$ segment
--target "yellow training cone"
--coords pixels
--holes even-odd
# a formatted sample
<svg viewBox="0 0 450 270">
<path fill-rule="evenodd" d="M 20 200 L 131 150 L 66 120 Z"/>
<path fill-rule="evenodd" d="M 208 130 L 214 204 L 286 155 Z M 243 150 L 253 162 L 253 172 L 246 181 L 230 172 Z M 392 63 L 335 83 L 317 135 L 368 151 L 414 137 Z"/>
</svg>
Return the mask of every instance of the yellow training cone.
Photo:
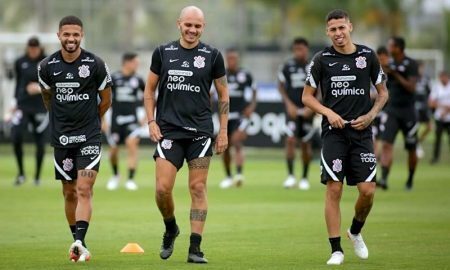
<svg viewBox="0 0 450 270">
<path fill-rule="evenodd" d="M 139 244 L 135 243 L 129 243 L 125 245 L 120 252 L 123 253 L 144 253 L 144 250 Z"/>
</svg>

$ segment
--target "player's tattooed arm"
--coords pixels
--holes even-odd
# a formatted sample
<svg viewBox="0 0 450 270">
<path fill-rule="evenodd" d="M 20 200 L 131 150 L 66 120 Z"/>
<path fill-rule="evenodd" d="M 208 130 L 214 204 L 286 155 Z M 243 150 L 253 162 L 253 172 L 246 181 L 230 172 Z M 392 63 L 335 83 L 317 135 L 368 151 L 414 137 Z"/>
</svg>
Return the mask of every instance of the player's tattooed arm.
<svg viewBox="0 0 450 270">
<path fill-rule="evenodd" d="M 205 157 L 197 158 L 188 162 L 188 165 L 189 169 L 206 169 L 206 171 L 209 167 L 210 161 L 210 157 L 209 156 Z"/>
<path fill-rule="evenodd" d="M 229 112 L 229 102 L 219 101 L 219 114 L 228 114 Z"/>
<path fill-rule="evenodd" d="M 221 77 L 214 80 L 215 87 L 217 91 L 218 95 L 218 103 L 220 128 L 219 133 L 216 139 L 215 149 L 216 153 L 220 154 L 225 151 L 228 146 L 227 128 L 228 124 L 229 105 L 229 101 L 228 86 L 226 77 L 225 75 Z"/>
<path fill-rule="evenodd" d="M 368 127 L 372 122 L 385 105 L 388 99 L 389 95 L 386 86 L 385 82 L 378 84 L 375 87 L 378 93 L 378 95 L 375 100 L 374 104 L 371 109 L 368 113 L 359 117 L 355 120 L 351 122 L 351 126 L 356 129 L 358 130 L 362 130 Z"/>
<path fill-rule="evenodd" d="M 192 221 L 196 221 L 205 222 L 206 220 L 207 214 L 207 210 L 199 209 L 191 209 L 190 214 L 190 220 Z"/>
<path fill-rule="evenodd" d="M 110 107 L 112 103 L 112 98 L 111 87 L 108 87 L 99 92 L 100 100 L 101 100 L 98 106 L 100 119 L 101 118 L 104 117 L 103 116 Z"/>
<path fill-rule="evenodd" d="M 41 89 L 41 93 L 43 100 L 44 105 L 49 112 L 51 109 L 51 102 L 52 94 L 51 90 Z"/>
</svg>

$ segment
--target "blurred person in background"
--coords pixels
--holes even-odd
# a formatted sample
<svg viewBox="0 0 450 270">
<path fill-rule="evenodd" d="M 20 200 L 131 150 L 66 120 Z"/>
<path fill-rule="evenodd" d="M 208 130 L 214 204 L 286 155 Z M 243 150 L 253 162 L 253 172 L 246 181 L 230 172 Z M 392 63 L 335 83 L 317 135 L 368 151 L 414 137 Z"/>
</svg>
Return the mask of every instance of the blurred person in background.
<svg viewBox="0 0 450 270">
<path fill-rule="evenodd" d="M 14 153 L 18 168 L 18 173 L 14 184 L 18 186 L 24 183 L 26 178 L 25 175 L 23 160 L 23 138 L 31 123 L 33 137 L 36 147 L 35 159 L 36 163 L 34 178 L 34 184 L 39 186 L 42 165 L 45 152 L 46 137 L 45 136 L 49 122 L 48 115 L 40 94 L 41 90 L 38 81 L 37 67 L 40 61 L 45 58 L 43 49 L 38 38 L 33 37 L 28 40 L 25 54 L 15 61 L 14 72 L 16 79 L 15 95 L 14 95 L 16 103 L 13 109 L 11 122 L 12 122 L 11 138 L 13 143 Z"/>
<path fill-rule="evenodd" d="M 118 167 L 118 163 L 119 145 L 125 143 L 127 152 L 128 177 L 125 183 L 125 189 L 133 191 L 139 189 L 134 180 L 134 177 L 138 161 L 138 148 L 140 140 L 139 132 L 142 125 L 137 113 L 138 107 L 142 106 L 142 94 L 145 88 L 145 84 L 142 78 L 136 74 L 139 64 L 139 60 L 136 53 L 129 52 L 124 54 L 122 58 L 122 65 L 121 70 L 112 74 L 112 106 L 108 113 L 111 117 L 111 125 L 105 124 L 109 121 L 104 121 L 103 128 L 107 135 L 107 140 L 110 147 L 110 153 L 109 157 L 113 172 L 113 175 L 107 183 L 107 190 L 115 190 L 118 188 L 120 179 Z"/>
<path fill-rule="evenodd" d="M 384 124 L 386 121 L 387 116 L 385 112 L 381 111 L 374 120 L 372 124 L 372 130 L 374 141 L 374 150 L 378 160 L 380 156 L 380 149 L 379 149 L 381 138 L 381 134 L 385 128 Z M 385 46 L 381 46 L 377 48 L 376 53 L 381 66 L 387 66 L 389 62 L 389 55 L 387 50 Z M 371 98 L 374 103 L 378 94 L 375 86 L 372 84 L 371 91 Z"/>
<path fill-rule="evenodd" d="M 208 212 L 207 187 L 207 180 L 211 157 L 213 153 L 213 145 L 217 154 L 223 153 L 228 145 L 227 131 L 229 110 L 229 100 L 226 73 L 223 57 L 219 50 L 203 43 L 200 39 L 205 28 L 205 18 L 202 10 L 194 6 L 189 6 L 182 9 L 176 24 L 180 34 L 179 39 L 157 47 L 153 52 L 150 69 L 144 93 L 144 103 L 147 116 L 151 141 L 158 143 L 154 154 L 156 179 L 155 194 L 156 203 L 160 211 L 165 227 L 162 244 L 160 250 L 160 259 L 167 260 L 173 254 L 175 240 L 180 233 L 176 220 L 173 193 L 177 173 L 186 159 L 189 170 L 188 177 L 188 184 L 191 198 L 190 221 L 191 233 L 187 259 L 187 263 L 209 263 L 201 249 L 204 228 Z M 218 134 L 213 144 L 213 128 L 210 91 L 213 82 L 218 95 L 218 106 L 220 126 Z M 155 98 L 157 89 L 159 98 Z"/>
<path fill-rule="evenodd" d="M 256 106 L 256 85 L 250 72 L 240 67 L 240 56 L 237 48 L 231 48 L 226 51 L 225 60 L 226 60 L 228 85 L 230 101 L 230 109 L 228 125 L 228 136 L 229 146 L 225 151 L 223 155 L 223 160 L 226 174 L 226 178 L 220 182 L 220 188 L 228 188 L 234 185 L 240 187 L 244 181 L 243 170 L 244 158 L 243 143 L 247 137 L 246 130 L 250 122 L 250 117 L 255 110 Z M 236 174 L 232 177 L 231 166 L 232 156 L 230 147 L 234 148 L 234 156 L 236 167 Z M 246 95 L 251 94 L 250 102 L 246 99 Z"/>
<path fill-rule="evenodd" d="M 417 121 L 415 105 L 415 94 L 418 77 L 418 67 L 416 61 L 405 55 L 405 48 L 406 44 L 404 38 L 400 37 L 393 37 L 389 39 L 387 47 L 391 58 L 388 66 L 383 67 L 384 72 L 388 75 L 387 85 L 390 95 L 389 101 L 384 109 L 386 113 L 387 117 L 384 123 L 384 130 L 381 137 L 383 142 L 381 159 L 382 173 L 379 185 L 384 190 L 388 189 L 388 178 L 393 159 L 393 151 L 395 139 L 400 130 L 403 134 L 405 142 L 404 146 L 408 153 L 408 177 L 405 186 L 406 190 L 411 190 L 413 186 L 413 180 L 418 160 L 417 158 L 416 149 L 418 141 L 417 135 L 419 125 Z"/>
<path fill-rule="evenodd" d="M 305 38 L 299 37 L 294 39 L 291 46 L 292 56 L 280 69 L 278 76 L 278 88 L 285 106 L 287 122 L 285 147 L 288 176 L 282 185 L 286 188 L 293 188 L 298 183 L 294 171 L 295 152 L 299 143 L 300 145 L 302 162 L 303 164 L 303 171 L 301 179 L 297 186 L 302 190 L 308 190 L 310 186 L 308 179 L 308 173 L 309 167 L 312 157 L 312 151 L 311 140 L 315 132 L 312 122 L 314 114 L 311 110 L 303 105 L 301 98 L 306 77 L 309 53 L 309 43 Z"/>
<path fill-rule="evenodd" d="M 418 119 L 418 123 L 424 126 L 423 130 L 419 136 L 417 148 L 416 153 L 418 158 L 423 158 L 425 154 L 422 146 L 425 139 L 432 129 L 432 124 L 431 117 L 432 113 L 429 107 L 428 102 L 429 96 L 431 91 L 430 84 L 430 79 L 425 72 L 425 63 L 421 61 L 418 64 L 418 78 L 416 86 L 415 105 L 417 112 Z"/>
<path fill-rule="evenodd" d="M 439 160 L 441 149 L 441 144 L 442 134 L 445 130 L 447 133 L 450 147 L 450 83 L 449 79 L 450 79 L 448 71 L 442 71 L 439 76 L 439 81 L 433 88 L 430 95 L 429 100 L 429 104 L 430 108 L 434 109 L 434 118 L 436 123 L 435 136 L 435 141 L 434 145 L 433 156 L 431 162 L 433 164 L 437 163 Z"/>
</svg>

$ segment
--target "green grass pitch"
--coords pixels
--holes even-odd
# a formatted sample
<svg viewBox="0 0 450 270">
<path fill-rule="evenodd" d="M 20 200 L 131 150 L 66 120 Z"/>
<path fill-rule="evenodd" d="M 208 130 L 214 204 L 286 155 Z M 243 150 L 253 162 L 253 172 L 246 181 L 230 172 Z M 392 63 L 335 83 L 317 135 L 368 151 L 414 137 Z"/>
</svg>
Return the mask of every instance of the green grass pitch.
<svg viewBox="0 0 450 270">
<path fill-rule="evenodd" d="M 53 180 L 53 165 L 52 149 L 47 149 L 41 187 L 34 187 L 30 178 L 33 170 L 33 146 L 27 146 L 25 164 L 28 174 L 28 180 L 22 187 L 13 187 L 12 183 L 16 170 L 10 145 L 0 146 L 0 269 L 331 269 L 325 263 L 330 254 L 323 214 L 324 186 L 319 183 L 319 166 L 316 160 L 310 170 L 311 190 L 306 192 L 297 190 L 286 190 L 281 187 L 286 174 L 282 150 L 266 150 L 248 149 L 245 169 L 246 182 L 241 189 L 220 190 L 217 183 L 224 177 L 219 157 L 215 157 L 211 166 L 209 180 L 209 213 L 202 247 L 211 263 L 202 266 L 188 265 L 186 261 L 189 236 L 189 208 L 190 200 L 187 188 L 186 165 L 179 173 L 175 189 L 176 215 L 182 233 L 176 242 L 174 255 L 167 261 L 162 261 L 158 255 L 164 228 L 154 201 L 154 164 L 151 158 L 154 149 L 142 146 L 137 174 L 138 192 L 129 192 L 122 188 L 114 192 L 107 191 L 105 185 L 111 173 L 105 148 L 100 171 L 95 188 L 93 216 L 87 237 L 87 243 L 93 256 L 92 260 L 84 265 L 71 263 L 68 259 L 68 248 L 72 241 L 64 215 L 60 183 Z M 363 230 L 363 234 L 369 249 L 370 255 L 368 260 L 362 261 L 355 256 L 348 240 L 343 236 L 343 246 L 345 253 L 345 262 L 341 269 L 450 269 L 450 159 L 447 153 L 438 165 L 429 166 L 429 155 L 420 163 L 416 176 L 416 184 L 413 192 L 407 192 L 403 189 L 406 178 L 405 152 L 397 147 L 395 164 L 391 172 L 389 192 L 377 191 L 373 210 Z M 342 218 L 342 236 L 350 224 L 353 213 L 353 204 L 357 195 L 355 188 L 346 187 L 341 204 Z M 127 242 L 138 242 L 146 252 L 142 255 L 120 254 L 120 250 Z M 126 176 L 125 159 L 122 153 L 120 167 L 122 176 Z M 300 164 L 297 160 L 295 172 L 300 173 Z"/>
</svg>

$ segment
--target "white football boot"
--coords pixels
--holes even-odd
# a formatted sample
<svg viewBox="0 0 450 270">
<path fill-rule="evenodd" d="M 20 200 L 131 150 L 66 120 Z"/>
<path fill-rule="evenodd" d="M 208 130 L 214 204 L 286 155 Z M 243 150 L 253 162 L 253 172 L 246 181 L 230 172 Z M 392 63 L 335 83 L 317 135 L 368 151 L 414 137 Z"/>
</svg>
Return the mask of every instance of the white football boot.
<svg viewBox="0 0 450 270">
<path fill-rule="evenodd" d="M 368 251 L 367 246 L 366 246 L 362 237 L 361 233 L 360 233 L 356 235 L 352 234 L 349 229 L 348 231 L 347 229 L 347 235 L 350 240 L 351 240 L 354 247 L 354 251 L 357 257 L 358 257 L 361 259 L 368 259 L 369 252 Z"/>
<path fill-rule="evenodd" d="M 134 180 L 129 179 L 129 180 L 126 181 L 125 186 L 126 189 L 131 191 L 135 191 L 139 188 L 138 187 Z"/>
<path fill-rule="evenodd" d="M 107 184 L 107 190 L 114 190 L 118 189 L 119 185 L 119 183 L 120 177 L 117 175 L 113 175 L 115 176 L 112 176 L 109 180 Z"/>
<path fill-rule="evenodd" d="M 241 174 L 236 174 L 233 179 L 233 185 L 234 183 L 237 187 L 241 187 L 243 184 L 244 180 L 244 176 Z"/>
<path fill-rule="evenodd" d="M 225 189 L 227 189 L 233 186 L 233 180 L 229 177 L 226 178 L 220 182 L 220 188 Z"/>
<path fill-rule="evenodd" d="M 295 176 L 291 175 L 289 175 L 284 182 L 283 185 L 284 188 L 293 188 L 296 184 L 297 180 L 296 180 Z"/>
<path fill-rule="evenodd" d="M 310 185 L 309 181 L 305 178 L 302 178 L 299 183 L 299 189 L 302 190 L 308 190 L 310 189 Z"/>
<path fill-rule="evenodd" d="M 344 260 L 344 254 L 340 251 L 337 251 L 333 252 L 330 258 L 327 262 L 327 265 L 339 265 L 343 264 Z"/>
</svg>

